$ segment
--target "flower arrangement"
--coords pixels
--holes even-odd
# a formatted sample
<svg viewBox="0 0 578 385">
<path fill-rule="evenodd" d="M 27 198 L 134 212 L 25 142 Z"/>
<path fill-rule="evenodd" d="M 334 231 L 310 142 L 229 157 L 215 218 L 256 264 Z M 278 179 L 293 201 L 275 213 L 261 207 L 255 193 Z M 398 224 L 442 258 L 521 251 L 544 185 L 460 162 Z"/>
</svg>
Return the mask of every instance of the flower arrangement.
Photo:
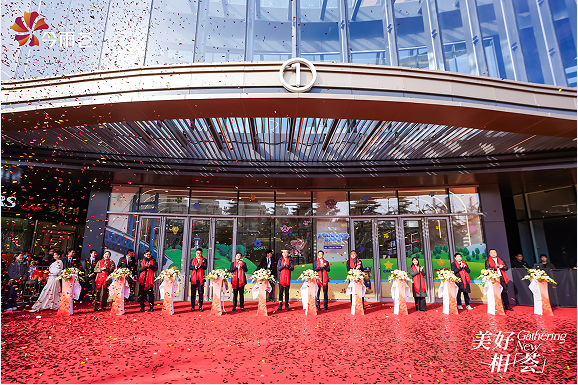
<svg viewBox="0 0 578 385">
<path fill-rule="evenodd" d="M 259 269 L 254 272 L 252 276 L 252 282 L 259 282 L 259 283 L 263 282 L 268 281 L 272 284 L 274 284 L 275 280 L 269 269 Z"/>
<path fill-rule="evenodd" d="M 133 278 L 131 273 L 130 269 L 126 268 L 116 268 L 111 275 L 113 279 L 124 278 Z"/>
<path fill-rule="evenodd" d="M 84 273 L 78 269 L 74 267 L 70 267 L 63 270 L 57 279 L 69 280 L 74 277 L 77 281 L 82 280 L 84 280 L 79 276 Z"/>
<path fill-rule="evenodd" d="M 500 276 L 498 272 L 494 270 L 484 269 L 482 269 L 481 272 L 480 276 L 477 278 L 485 281 L 500 280 Z"/>
<path fill-rule="evenodd" d="M 357 269 L 350 269 L 345 280 L 347 282 L 363 282 L 365 278 L 365 275 L 361 270 Z"/>
<path fill-rule="evenodd" d="M 207 274 L 207 278 L 210 280 L 223 279 L 227 279 L 232 277 L 232 273 L 225 269 L 217 269 L 213 270 Z"/>
<path fill-rule="evenodd" d="M 402 280 L 406 281 L 410 281 L 408 273 L 404 270 L 400 270 L 396 269 L 392 271 L 392 272 L 388 279 L 390 281 Z"/>
<path fill-rule="evenodd" d="M 555 284 L 557 284 L 552 278 L 547 275 L 545 271 L 538 269 L 530 269 L 526 268 L 528 272 L 528 274 L 521 279 L 524 280 L 535 280 L 539 282 L 549 282 Z"/>
<path fill-rule="evenodd" d="M 172 266 L 172 267 L 163 270 L 155 280 L 163 280 L 166 278 L 178 278 L 180 275 L 180 271 L 176 266 Z"/>
<path fill-rule="evenodd" d="M 457 277 L 452 270 L 446 269 L 439 269 L 441 270 L 437 270 L 437 277 L 441 282 L 445 282 L 449 280 L 453 280 L 455 282 L 462 282 L 461 278 Z"/>
<path fill-rule="evenodd" d="M 298 278 L 298 280 L 308 282 L 316 282 L 318 279 L 319 278 L 317 273 L 313 270 L 312 269 L 308 269 L 308 270 L 303 271 L 301 275 Z"/>
</svg>

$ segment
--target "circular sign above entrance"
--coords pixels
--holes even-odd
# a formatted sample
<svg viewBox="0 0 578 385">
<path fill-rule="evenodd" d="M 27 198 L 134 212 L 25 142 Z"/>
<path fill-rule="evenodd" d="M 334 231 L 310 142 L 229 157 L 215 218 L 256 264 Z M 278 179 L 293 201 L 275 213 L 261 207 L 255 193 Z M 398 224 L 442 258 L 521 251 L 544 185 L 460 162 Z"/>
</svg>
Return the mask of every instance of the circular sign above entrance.
<svg viewBox="0 0 578 385">
<path fill-rule="evenodd" d="M 285 89 L 292 92 L 306 92 L 310 90 L 314 84 L 317 78 L 317 74 L 316 70 L 313 65 L 309 60 L 302 58 L 297 57 L 288 60 L 284 62 L 279 72 L 279 77 L 281 82 Z M 305 65 L 311 72 L 312 78 L 307 84 L 303 85 L 301 83 L 301 64 Z M 296 84 L 294 85 L 289 84 L 284 78 L 284 73 L 288 70 L 295 71 Z"/>
</svg>

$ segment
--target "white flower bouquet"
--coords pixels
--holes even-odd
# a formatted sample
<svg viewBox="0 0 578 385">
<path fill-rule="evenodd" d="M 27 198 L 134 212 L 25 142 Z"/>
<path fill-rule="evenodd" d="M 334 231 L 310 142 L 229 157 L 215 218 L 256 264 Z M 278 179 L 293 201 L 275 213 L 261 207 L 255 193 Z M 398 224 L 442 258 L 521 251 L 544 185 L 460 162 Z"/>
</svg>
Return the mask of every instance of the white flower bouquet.
<svg viewBox="0 0 578 385">
<path fill-rule="evenodd" d="M 481 272 L 480 276 L 477 278 L 486 281 L 492 281 L 496 280 L 498 281 L 500 280 L 500 276 L 498 272 L 494 270 L 488 269 L 482 269 Z"/>
<path fill-rule="evenodd" d="M 394 269 L 388 279 L 390 281 L 402 280 L 407 281 L 411 281 L 407 272 L 404 270 Z"/>
<path fill-rule="evenodd" d="M 545 271 L 538 269 L 530 269 L 526 268 L 528 272 L 528 274 L 521 279 L 524 280 L 535 280 L 539 282 L 549 282 L 555 284 L 557 284 L 552 278 L 547 275 Z"/>
<path fill-rule="evenodd" d="M 207 278 L 210 280 L 223 279 L 227 279 L 232 277 L 232 273 L 225 269 L 217 269 L 213 270 L 207 274 Z"/>
<path fill-rule="evenodd" d="M 357 269 L 350 269 L 345 280 L 347 282 L 363 282 L 365 278 L 365 275 L 361 270 Z"/>
<path fill-rule="evenodd" d="M 172 266 L 172 267 L 163 270 L 155 280 L 159 280 L 163 281 L 166 278 L 173 278 L 177 279 L 180 275 L 180 271 L 176 266 Z"/>
<path fill-rule="evenodd" d="M 437 271 L 437 277 L 441 282 L 445 282 L 449 280 L 453 280 L 455 282 L 462 282 L 461 278 L 457 277 L 452 270 L 446 269 L 441 269 Z"/>
<path fill-rule="evenodd" d="M 318 274 L 313 270 L 312 269 L 308 269 L 304 271 L 303 271 L 301 275 L 298 278 L 298 280 L 308 282 L 312 282 L 310 281 L 316 282 L 319 278 Z"/>
<path fill-rule="evenodd" d="M 111 275 L 113 279 L 124 278 L 133 278 L 131 272 L 131 270 L 127 268 L 117 268 L 119 269 L 115 269 Z"/>
<path fill-rule="evenodd" d="M 268 281 L 272 284 L 274 284 L 275 280 L 269 269 L 259 269 L 254 272 L 252 276 L 252 282 L 259 282 L 259 283 Z"/>
<path fill-rule="evenodd" d="M 70 267 L 63 270 L 59 276 L 58 275 L 57 279 L 70 280 L 71 278 L 75 278 L 77 282 L 84 279 L 79 276 L 84 273 L 78 269 L 74 267 Z"/>
</svg>

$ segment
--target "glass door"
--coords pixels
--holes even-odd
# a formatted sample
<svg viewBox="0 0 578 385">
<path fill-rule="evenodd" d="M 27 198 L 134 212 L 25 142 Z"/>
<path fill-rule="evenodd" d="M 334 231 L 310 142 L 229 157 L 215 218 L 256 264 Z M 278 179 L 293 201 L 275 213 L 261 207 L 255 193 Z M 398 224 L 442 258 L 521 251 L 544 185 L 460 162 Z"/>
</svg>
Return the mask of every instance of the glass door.
<svg viewBox="0 0 578 385">
<path fill-rule="evenodd" d="M 185 258 L 182 264 L 182 271 L 186 272 L 185 277 L 185 285 L 188 300 L 191 295 L 190 278 L 191 273 L 190 268 L 190 262 L 195 257 L 197 248 L 203 248 L 203 257 L 210 261 L 210 256 L 212 249 L 210 240 L 211 228 L 211 219 L 203 219 L 189 218 L 189 235 L 188 242 L 190 246 L 189 258 Z"/>
<path fill-rule="evenodd" d="M 449 229 L 449 221 L 445 218 L 427 218 L 427 248 L 429 257 L 428 266 L 432 266 L 431 270 L 432 274 L 431 284 L 428 280 L 428 287 L 433 287 L 435 294 L 441 282 L 435 280 L 437 270 L 444 269 L 451 269 L 452 258 L 450 254 L 451 246 L 450 248 Z M 434 299 L 435 301 L 435 295 L 433 295 Z"/>
<path fill-rule="evenodd" d="M 424 242 L 424 237 L 423 218 L 412 218 L 410 219 L 402 219 L 403 225 L 403 242 L 404 240 L 403 251 L 405 254 L 405 268 L 409 275 L 411 273 L 412 259 L 417 258 L 419 262 L 419 265 L 424 267 L 426 273 L 427 299 L 428 302 L 433 302 L 434 294 L 432 287 L 433 283 L 431 263 L 428 264 L 426 260 L 426 254 Z M 413 297 L 412 285 L 410 282 L 410 296 Z"/>
<path fill-rule="evenodd" d="M 161 241 L 162 237 L 162 222 L 164 218 L 158 217 L 139 217 L 138 236 L 138 241 L 136 249 L 136 252 L 138 263 L 143 259 L 145 251 L 150 250 L 153 257 L 158 262 L 158 269 L 154 276 L 157 276 L 162 269 L 163 263 L 162 259 L 159 259 L 162 243 Z M 154 288 L 155 298 L 160 298 L 159 288 L 160 284 L 159 281 L 155 281 Z M 137 296 L 140 288 L 137 288 Z"/>
<path fill-rule="evenodd" d="M 402 261 L 399 259 L 396 220 L 376 220 L 377 239 L 378 247 L 378 258 L 379 262 L 376 277 L 381 282 L 381 296 L 377 300 L 387 300 L 391 301 L 391 288 L 392 282 L 388 281 L 388 279 L 392 271 L 396 269 L 401 269 L 405 268 L 401 264 Z"/>
<path fill-rule="evenodd" d="M 376 298 L 374 255 L 374 221 L 370 219 L 366 220 L 358 220 L 352 219 L 352 233 L 353 233 L 351 250 L 355 250 L 357 253 L 357 257 L 361 260 L 366 276 L 366 293 L 365 298 Z M 349 261 L 349 255 L 347 260 Z"/>
</svg>

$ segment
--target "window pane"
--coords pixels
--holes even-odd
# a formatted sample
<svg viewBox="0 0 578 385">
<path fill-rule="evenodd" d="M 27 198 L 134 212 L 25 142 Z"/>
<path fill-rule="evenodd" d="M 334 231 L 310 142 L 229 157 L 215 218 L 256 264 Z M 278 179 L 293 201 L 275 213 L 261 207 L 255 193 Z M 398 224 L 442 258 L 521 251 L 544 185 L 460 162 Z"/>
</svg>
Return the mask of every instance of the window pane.
<svg viewBox="0 0 578 385">
<path fill-rule="evenodd" d="M 517 219 L 520 220 L 527 219 L 527 212 L 525 206 L 524 200 L 524 196 L 522 194 L 513 196 L 513 198 Z"/>
<path fill-rule="evenodd" d="M 194 47 L 194 42 L 196 31 L 198 0 L 181 0 L 177 1 L 173 0 L 154 0 L 153 5 L 147 44 L 146 61 L 146 65 L 151 65 L 183 63 L 193 63 Z"/>
<path fill-rule="evenodd" d="M 256 0 L 260 5 L 254 15 L 254 28 L 252 36 L 248 37 L 252 40 L 252 45 L 248 45 L 248 49 L 252 46 L 253 52 L 247 52 L 248 57 L 247 60 L 262 61 L 284 61 L 288 59 L 292 56 L 291 49 L 292 40 L 291 15 L 288 11 L 290 4 L 290 0 Z"/>
<path fill-rule="evenodd" d="M 448 198 L 445 189 L 433 189 L 431 190 L 416 190 L 400 191 L 398 192 L 399 200 L 399 208 L 400 214 L 440 214 L 448 212 Z"/>
<path fill-rule="evenodd" d="M 115 261 L 126 254 L 129 249 L 135 249 L 135 236 L 138 218 L 134 215 L 123 215 L 109 214 L 105 232 L 104 247 L 111 251 L 111 255 Z M 100 254 L 101 250 L 97 250 Z M 88 253 L 89 250 L 85 251 Z"/>
<path fill-rule="evenodd" d="M 341 1 L 335 0 L 327 0 L 325 3 L 321 0 L 303 0 L 299 2 L 300 8 L 301 42 L 301 56 L 312 61 L 322 61 L 337 62 L 341 61 L 340 26 L 339 27 Z"/>
<path fill-rule="evenodd" d="M 387 45 L 387 37 L 384 33 L 384 0 L 362 0 L 360 5 L 357 0 L 347 0 L 349 21 L 349 53 L 351 57 L 351 62 L 355 63 L 381 65 L 390 65 L 390 59 L 388 55 Z"/>
<path fill-rule="evenodd" d="M 205 16 L 200 23 L 199 28 L 202 28 L 202 32 L 197 35 L 195 54 L 195 62 L 219 62 L 240 61 L 244 61 L 246 18 L 246 0 L 227 1 L 215 0 L 210 0 L 207 5 L 202 5 L 200 11 Z"/>
<path fill-rule="evenodd" d="M 527 194 L 528 202 L 531 218 L 541 218 L 554 216 L 569 215 L 576 214 L 576 192 L 575 187 L 567 187 L 561 189 L 551 190 Z"/>
<path fill-rule="evenodd" d="M 483 234 L 481 226 L 481 217 L 477 215 L 470 215 L 466 216 L 452 216 L 452 221 L 454 238 L 456 253 L 461 253 L 463 258 L 471 269 L 470 276 L 473 280 L 477 278 L 484 267 L 485 261 L 487 257 L 486 250 L 486 245 L 483 238 Z"/>
<path fill-rule="evenodd" d="M 573 87 L 577 87 L 577 63 L 575 37 L 573 35 L 570 20 L 571 16 L 576 24 L 576 15 L 577 11 L 575 2 L 571 2 L 558 0 L 549 0 L 549 3 L 552 16 L 560 53 L 565 71 L 566 77 L 568 82 L 568 86 Z M 567 9 L 569 5 L 571 8 Z"/>
<path fill-rule="evenodd" d="M 225 191 L 191 191 L 190 214 L 205 215 L 233 215 L 237 214 L 237 192 L 233 191 L 229 192 Z"/>
<path fill-rule="evenodd" d="M 311 237 L 313 229 L 313 221 L 307 218 L 279 218 L 275 220 L 275 229 L 276 233 L 275 244 L 275 252 L 276 257 L 281 257 L 281 250 L 285 249 L 289 250 L 295 265 L 301 265 L 307 263 L 312 263 L 312 241 Z M 292 272 L 292 279 L 295 281 L 301 272 Z"/>
<path fill-rule="evenodd" d="M 156 188 L 143 187 L 141 191 L 139 210 L 140 212 L 163 213 L 179 213 L 184 214 L 188 213 L 189 199 L 189 189 L 182 189 Z"/>
<path fill-rule="evenodd" d="M 272 231 L 273 219 L 269 218 L 238 218 L 237 235 L 237 252 L 241 252 L 245 259 L 248 269 L 248 274 L 252 274 L 256 269 L 262 258 L 266 257 L 266 251 L 272 248 Z"/>
<path fill-rule="evenodd" d="M 450 188 L 450 193 L 451 209 L 452 213 L 476 213 L 480 211 L 479 204 L 479 198 L 476 187 L 467 187 L 463 188 Z"/>
<path fill-rule="evenodd" d="M 276 191 L 276 215 L 312 215 L 311 192 L 309 191 L 303 191 L 296 190 L 292 191 Z"/>
<path fill-rule="evenodd" d="M 489 76 L 496 77 L 513 79 L 512 63 L 508 49 L 508 45 L 505 26 L 501 17 L 498 21 L 496 15 L 501 15 L 501 0 L 476 0 L 477 10 L 481 29 L 488 68 Z M 508 77 L 509 72 L 512 76 Z"/>
<path fill-rule="evenodd" d="M 534 26 L 531 16 L 527 0 L 513 0 L 522 51 L 526 68 L 528 79 L 528 81 L 536 83 L 544 83 L 539 53 L 536 38 L 537 34 L 541 34 L 542 32 Z"/>
<path fill-rule="evenodd" d="M 268 192 L 261 192 L 258 191 L 254 192 L 239 192 L 239 215 L 274 215 L 275 211 L 274 196 L 274 192 L 266 191 Z"/>
<path fill-rule="evenodd" d="M 314 211 L 317 216 L 349 215 L 349 205 L 347 199 L 347 192 L 343 191 L 332 192 L 330 191 L 317 191 L 313 193 L 314 201 Z"/>
<path fill-rule="evenodd" d="M 451 0 L 437 0 L 439 19 L 439 23 L 441 30 L 441 34 L 443 43 L 446 71 L 465 73 L 472 73 L 470 66 L 468 53 L 465 41 L 466 37 L 462 20 L 462 9 L 465 7 L 460 7 L 461 1 Z"/>
<path fill-rule="evenodd" d="M 112 186 L 112 191 L 110 196 L 109 207 L 109 211 L 120 212 L 134 212 L 138 211 L 139 187 L 127 186 Z"/>
<path fill-rule="evenodd" d="M 2 249 L 2 253 L 8 253 L 12 254 L 21 251 L 26 251 L 30 249 L 34 227 L 34 222 L 23 218 L 10 218 L 2 215 L 1 225 Z"/>
<path fill-rule="evenodd" d="M 162 269 L 166 269 L 174 266 L 180 269 L 182 268 L 183 250 L 182 248 L 183 244 L 183 239 L 185 227 L 184 224 L 185 220 L 178 218 L 166 218 L 164 254 Z"/>
<path fill-rule="evenodd" d="M 350 215 L 396 215 L 398 210 L 398 205 L 396 191 L 392 190 L 391 191 L 371 192 L 350 192 Z"/>
<path fill-rule="evenodd" d="M 394 15 L 395 19 L 399 54 L 399 65 L 404 67 L 425 68 L 429 68 L 428 55 L 426 40 L 429 34 L 425 32 L 424 23 L 421 6 L 421 1 L 418 0 L 410 1 L 394 2 Z"/>
</svg>

